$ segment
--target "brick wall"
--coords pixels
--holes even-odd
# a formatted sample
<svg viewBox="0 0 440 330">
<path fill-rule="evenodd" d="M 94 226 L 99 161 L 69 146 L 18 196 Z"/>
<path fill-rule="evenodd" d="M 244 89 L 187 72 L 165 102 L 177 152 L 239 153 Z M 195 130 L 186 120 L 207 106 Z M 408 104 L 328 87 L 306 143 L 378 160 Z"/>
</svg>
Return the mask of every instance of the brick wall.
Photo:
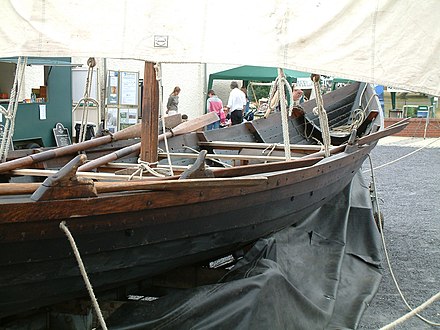
<svg viewBox="0 0 440 330">
<path fill-rule="evenodd" d="M 425 132 L 426 120 L 425 118 L 411 118 L 409 123 L 407 127 L 403 130 L 394 136 L 415 137 L 424 137 Z M 434 119 L 430 118 L 428 124 L 426 132 L 426 138 L 435 138 L 440 137 L 440 119 Z M 385 118 L 385 127 L 387 127 L 401 120 L 402 119 L 396 118 Z"/>
</svg>

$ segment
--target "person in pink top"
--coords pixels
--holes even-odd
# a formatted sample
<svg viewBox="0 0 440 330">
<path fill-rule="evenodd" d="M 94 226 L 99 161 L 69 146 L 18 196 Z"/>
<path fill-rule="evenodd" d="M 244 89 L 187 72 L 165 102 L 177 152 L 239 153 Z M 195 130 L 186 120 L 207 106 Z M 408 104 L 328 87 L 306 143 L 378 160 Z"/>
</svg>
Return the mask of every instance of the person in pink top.
<svg viewBox="0 0 440 330">
<path fill-rule="evenodd" d="M 215 94 L 214 90 L 209 90 L 208 92 L 207 107 L 208 112 L 216 112 L 220 119 L 220 120 L 209 125 L 208 124 L 207 130 L 218 129 L 220 126 L 220 122 L 224 123 L 226 117 L 223 110 L 223 103 L 221 99 Z"/>
</svg>

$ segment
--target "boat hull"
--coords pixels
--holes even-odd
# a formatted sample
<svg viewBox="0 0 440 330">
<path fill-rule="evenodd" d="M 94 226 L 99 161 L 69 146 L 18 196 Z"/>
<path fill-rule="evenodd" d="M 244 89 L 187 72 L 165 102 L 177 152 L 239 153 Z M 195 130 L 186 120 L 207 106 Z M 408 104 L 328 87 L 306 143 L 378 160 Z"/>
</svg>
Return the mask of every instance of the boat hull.
<svg viewBox="0 0 440 330">
<path fill-rule="evenodd" d="M 104 290 L 143 278 L 149 277 L 186 264 L 191 264 L 230 253 L 255 240 L 290 225 L 298 223 L 340 191 L 349 183 L 373 146 L 363 146 L 349 153 L 342 153 L 331 160 L 324 160 L 310 167 L 268 174 L 268 183 L 261 186 L 234 188 L 202 188 L 179 194 L 164 191 L 128 193 L 124 196 L 116 195 L 72 201 L 29 202 L 3 204 L 0 212 L 3 220 L 0 225 L 0 232 L 4 233 L 0 239 L 0 318 L 24 311 L 88 295 L 71 248 L 64 233 L 59 229 L 59 223 L 65 220 L 76 241 L 92 284 L 96 291 Z M 80 210 L 90 215 L 81 217 Z M 152 203 L 153 198 L 162 202 Z M 63 210 L 58 207 L 63 202 Z"/>
</svg>

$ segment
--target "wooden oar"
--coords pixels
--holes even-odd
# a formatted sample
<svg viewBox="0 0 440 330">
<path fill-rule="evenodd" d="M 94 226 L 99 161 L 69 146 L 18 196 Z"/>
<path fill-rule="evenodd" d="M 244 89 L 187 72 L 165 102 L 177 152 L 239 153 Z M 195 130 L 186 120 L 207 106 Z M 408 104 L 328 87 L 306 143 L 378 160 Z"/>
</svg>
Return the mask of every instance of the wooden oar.
<svg viewBox="0 0 440 330">
<path fill-rule="evenodd" d="M 38 153 L 21 158 L 2 163 L 0 163 L 0 173 L 20 168 L 28 167 L 32 164 L 71 154 L 109 143 L 113 141 L 122 140 L 140 137 L 141 124 L 136 124 L 117 132 L 112 135 L 108 135 L 96 138 L 79 143 L 67 146 L 49 150 Z M 205 125 L 199 126 L 198 127 L 190 130 L 194 122 L 196 124 L 201 121 L 210 119 L 211 120 L 208 124 L 216 121 L 219 119 L 213 118 L 213 115 L 217 117 L 216 113 L 209 113 L 207 117 L 202 116 L 179 125 L 173 129 L 174 134 L 182 134 L 199 128 Z"/>
<path fill-rule="evenodd" d="M 219 120 L 218 116 L 214 111 L 199 117 L 183 123 L 175 127 L 171 132 L 167 132 L 159 135 L 158 140 L 162 140 L 166 137 L 176 136 L 194 131 L 210 124 Z M 130 146 L 122 148 L 117 151 L 101 157 L 95 159 L 79 167 L 78 171 L 89 171 L 103 165 L 128 155 L 135 152 L 139 152 L 141 147 L 141 143 L 137 143 Z"/>
<path fill-rule="evenodd" d="M 96 138 L 79 143 L 49 150 L 38 153 L 21 158 L 16 159 L 2 163 L 0 163 L 0 173 L 24 167 L 27 167 L 35 163 L 49 160 L 55 158 L 71 154 L 109 143 L 113 141 L 135 138 L 140 136 L 140 131 L 141 125 L 137 124 L 117 132 L 112 135 L 108 135 Z"/>
</svg>

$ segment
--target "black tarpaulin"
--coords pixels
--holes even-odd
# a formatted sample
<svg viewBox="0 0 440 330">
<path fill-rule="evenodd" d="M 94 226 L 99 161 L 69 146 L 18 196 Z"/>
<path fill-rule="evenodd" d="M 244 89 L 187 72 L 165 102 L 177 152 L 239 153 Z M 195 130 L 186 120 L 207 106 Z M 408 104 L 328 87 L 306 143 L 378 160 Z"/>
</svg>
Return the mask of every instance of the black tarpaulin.
<svg viewBox="0 0 440 330">
<path fill-rule="evenodd" d="M 375 294 L 381 279 L 381 261 L 380 237 L 372 215 L 369 191 L 359 172 L 350 185 L 301 223 L 265 238 L 261 238 L 219 283 L 173 293 L 152 302 L 129 302 L 120 307 L 106 322 L 111 329 L 331 329 L 356 328 L 364 311 Z"/>
</svg>

